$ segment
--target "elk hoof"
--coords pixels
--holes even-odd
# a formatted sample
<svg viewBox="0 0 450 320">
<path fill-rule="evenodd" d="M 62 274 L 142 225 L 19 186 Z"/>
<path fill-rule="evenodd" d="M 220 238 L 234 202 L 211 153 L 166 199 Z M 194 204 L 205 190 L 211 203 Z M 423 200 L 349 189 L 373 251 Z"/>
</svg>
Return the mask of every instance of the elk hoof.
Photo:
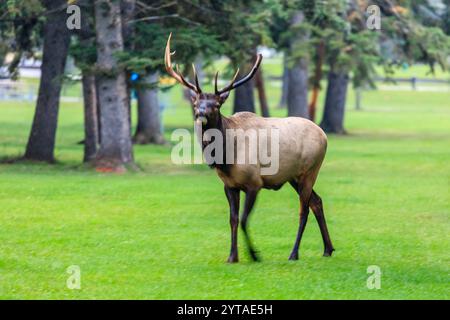
<svg viewBox="0 0 450 320">
<path fill-rule="evenodd" d="M 261 261 L 257 254 L 257 252 L 253 250 L 249 250 L 250 255 L 252 260 L 255 262 L 259 262 Z"/>
<path fill-rule="evenodd" d="M 293 254 L 292 252 L 289 258 L 289 260 L 294 261 L 298 260 L 298 254 L 297 252 L 293 252 Z"/>
<path fill-rule="evenodd" d="M 336 249 L 326 249 L 324 252 L 323 256 L 326 257 L 330 257 L 332 256 L 332 252 Z"/>
<path fill-rule="evenodd" d="M 227 263 L 237 263 L 238 261 L 238 257 L 236 256 L 230 256 L 227 261 Z"/>
</svg>

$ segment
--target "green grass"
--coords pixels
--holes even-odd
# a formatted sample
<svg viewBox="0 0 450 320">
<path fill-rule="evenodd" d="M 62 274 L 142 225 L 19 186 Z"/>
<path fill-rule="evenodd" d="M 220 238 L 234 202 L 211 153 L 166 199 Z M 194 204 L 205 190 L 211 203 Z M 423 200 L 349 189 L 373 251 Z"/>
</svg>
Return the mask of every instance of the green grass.
<svg viewBox="0 0 450 320">
<path fill-rule="evenodd" d="M 82 110 L 80 104 L 64 103 L 60 111 L 56 153 L 59 162 L 54 165 L 24 163 L 0 164 L 0 299 L 56 298 L 73 299 L 135 298 L 140 299 L 316 299 L 449 299 L 449 253 L 450 113 L 449 92 L 364 91 L 362 112 L 353 110 L 353 92 L 349 91 L 346 119 L 347 136 L 330 136 L 328 153 L 315 189 L 322 196 L 331 236 L 337 250 L 331 258 L 322 258 L 322 243 L 318 227 L 313 217 L 309 220 L 300 250 L 300 261 L 287 261 L 295 237 L 298 220 L 298 199 L 291 188 L 286 186 L 278 192 L 262 191 L 250 222 L 250 231 L 263 259 L 262 263 L 251 263 L 246 253 L 244 243 L 240 243 L 240 264 L 225 264 L 229 249 L 228 208 L 221 183 L 213 171 L 204 166 L 175 166 L 170 161 L 171 146 L 135 146 L 135 158 L 142 170 L 121 175 L 96 173 L 80 165 L 83 148 L 75 143 L 82 139 Z M 23 153 L 33 114 L 33 103 L 0 102 L 0 157 L 13 157 Z M 163 116 L 167 138 L 175 127 L 191 128 L 190 111 L 177 89 L 163 96 L 168 105 Z M 382 270 L 381 290 L 369 290 L 366 286 L 369 265 L 378 265 Z M 81 269 L 81 290 L 68 290 L 66 268 L 77 264 Z M 268 87 L 269 101 L 272 106 L 278 102 L 279 88 Z M 285 111 L 273 109 L 272 114 L 282 116 Z M 232 99 L 223 108 L 229 114 Z"/>
</svg>

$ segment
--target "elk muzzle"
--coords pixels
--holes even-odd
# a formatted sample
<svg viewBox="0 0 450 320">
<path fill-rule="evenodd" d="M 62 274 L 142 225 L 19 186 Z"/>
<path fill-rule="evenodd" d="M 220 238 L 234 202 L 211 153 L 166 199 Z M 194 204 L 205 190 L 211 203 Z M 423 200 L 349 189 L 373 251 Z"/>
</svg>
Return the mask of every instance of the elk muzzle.
<svg viewBox="0 0 450 320">
<path fill-rule="evenodd" d="M 208 122 L 206 117 L 202 115 L 198 116 L 196 119 L 196 123 L 199 125 L 206 125 L 207 123 Z"/>
<path fill-rule="evenodd" d="M 196 123 L 206 125 L 208 121 L 207 118 L 208 107 L 206 103 L 204 101 L 200 101 L 199 105 L 198 103 L 198 108 L 196 111 Z"/>
</svg>

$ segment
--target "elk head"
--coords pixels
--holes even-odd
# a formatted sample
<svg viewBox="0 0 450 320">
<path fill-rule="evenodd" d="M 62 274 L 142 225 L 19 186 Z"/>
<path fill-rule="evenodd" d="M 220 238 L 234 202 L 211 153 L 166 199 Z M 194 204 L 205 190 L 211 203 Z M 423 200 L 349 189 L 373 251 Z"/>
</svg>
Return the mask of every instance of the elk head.
<svg viewBox="0 0 450 320">
<path fill-rule="evenodd" d="M 171 61 L 171 57 L 175 52 L 170 52 L 170 42 L 172 33 L 169 34 L 165 50 L 165 68 L 168 73 L 181 84 L 190 89 L 192 102 L 193 101 L 195 121 L 200 124 L 206 125 L 208 123 L 212 124 L 216 123 L 220 115 L 220 108 L 229 96 L 230 91 L 242 85 L 250 80 L 256 72 L 262 60 L 262 55 L 258 54 L 255 62 L 250 72 L 245 76 L 237 81 L 236 80 L 240 69 L 238 69 L 229 84 L 223 88 L 219 90 L 217 85 L 218 75 L 218 71 L 215 76 L 215 93 L 203 93 L 200 87 L 196 70 L 194 64 L 192 65 L 195 82 L 195 85 L 185 79 L 178 69 L 178 65 L 176 65 L 176 71 L 173 70 Z"/>
</svg>

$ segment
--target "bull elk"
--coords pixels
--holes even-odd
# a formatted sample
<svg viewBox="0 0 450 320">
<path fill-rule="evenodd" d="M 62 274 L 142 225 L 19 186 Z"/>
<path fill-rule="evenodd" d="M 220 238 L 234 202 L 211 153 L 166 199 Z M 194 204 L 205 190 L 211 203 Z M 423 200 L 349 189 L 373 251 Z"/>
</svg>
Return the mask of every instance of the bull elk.
<svg viewBox="0 0 450 320">
<path fill-rule="evenodd" d="M 241 226 L 251 258 L 255 261 L 259 260 L 248 233 L 247 223 L 258 193 L 262 188 L 278 190 L 287 182 L 293 187 L 299 196 L 300 204 L 299 226 L 294 246 L 289 259 L 297 261 L 300 242 L 306 225 L 310 206 L 318 222 L 324 245 L 324 256 L 330 256 L 334 250 L 331 242 L 326 223 L 321 199 L 313 188 L 326 152 L 327 144 L 327 138 L 324 132 L 314 123 L 309 120 L 297 117 L 279 118 L 263 118 L 248 112 L 240 112 L 228 117 L 222 116 L 220 109 L 232 90 L 251 80 L 261 63 L 262 55 L 258 55 L 252 68 L 248 74 L 237 81 L 237 71 L 230 83 L 220 90 L 217 85 L 218 71 L 215 76 L 215 93 L 202 93 L 194 66 L 194 83 L 187 81 L 179 71 L 175 71 L 172 67 L 170 45 L 171 35 L 170 33 L 165 50 L 165 66 L 167 73 L 193 92 L 194 120 L 202 126 L 202 132 L 211 129 L 218 129 L 226 137 L 225 130 L 230 129 L 268 129 L 277 128 L 279 132 L 279 170 L 273 175 L 262 175 L 260 171 L 261 163 L 251 164 L 212 164 L 223 183 L 226 196 L 228 200 L 230 209 L 231 243 L 231 249 L 228 262 L 233 263 L 238 261 L 237 237 L 239 221 L 240 191 L 246 194 L 241 221 Z M 208 143 L 202 142 L 203 150 Z"/>
</svg>

